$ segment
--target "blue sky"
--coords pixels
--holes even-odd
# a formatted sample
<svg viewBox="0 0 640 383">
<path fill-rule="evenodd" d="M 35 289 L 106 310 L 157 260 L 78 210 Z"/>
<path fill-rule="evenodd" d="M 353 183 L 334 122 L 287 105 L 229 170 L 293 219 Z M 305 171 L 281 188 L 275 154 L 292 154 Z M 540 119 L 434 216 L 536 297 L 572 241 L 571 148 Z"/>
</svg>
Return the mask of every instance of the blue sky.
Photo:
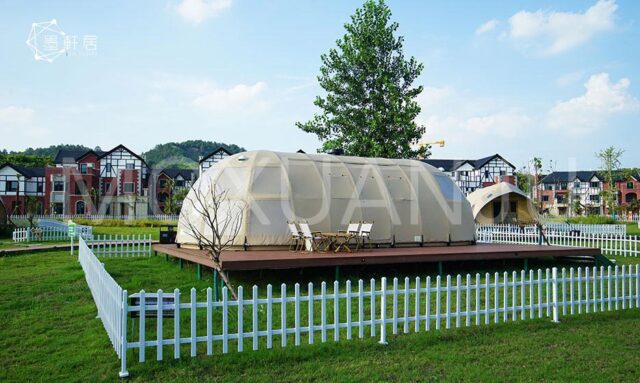
<svg viewBox="0 0 640 383">
<path fill-rule="evenodd" d="M 144 151 L 159 143 L 197 139 L 234 143 L 250 149 L 299 150 L 314 151 L 319 145 L 315 137 L 298 130 L 293 124 L 309 119 L 315 111 L 312 101 L 321 91 L 316 82 L 321 57 L 344 32 L 343 25 L 361 1 L 307 1 L 179 0 L 171 1 L 64 1 L 0 1 L 0 148 L 14 150 L 57 143 L 82 144 L 110 148 L 121 142 L 136 151 Z M 640 125 L 640 77 L 638 54 L 640 3 L 633 1 L 417 1 L 387 1 L 405 39 L 405 54 L 414 56 L 426 66 L 418 82 L 426 88 L 419 101 L 424 109 L 418 121 L 427 125 L 426 140 L 446 139 L 445 148 L 433 148 L 433 158 L 474 158 L 499 152 L 520 168 L 533 156 L 543 157 L 546 169 L 597 169 L 594 152 L 610 144 L 625 149 L 624 166 L 640 166 L 637 129 Z M 53 20 L 69 36 L 77 36 L 78 47 L 51 62 L 37 61 L 26 43 L 32 23 Z M 84 49 L 82 42 L 86 36 L 96 36 L 95 52 Z"/>
</svg>

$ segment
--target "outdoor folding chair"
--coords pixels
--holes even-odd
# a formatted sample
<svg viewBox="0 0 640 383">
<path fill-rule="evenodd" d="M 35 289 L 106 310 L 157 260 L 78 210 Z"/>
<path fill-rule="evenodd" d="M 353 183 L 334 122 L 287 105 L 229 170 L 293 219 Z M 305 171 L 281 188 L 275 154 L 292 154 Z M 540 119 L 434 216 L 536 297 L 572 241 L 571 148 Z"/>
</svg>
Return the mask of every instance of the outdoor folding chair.
<svg viewBox="0 0 640 383">
<path fill-rule="evenodd" d="M 300 248 L 304 245 L 304 241 L 297 226 L 294 222 L 288 222 L 288 226 L 290 231 L 291 237 L 289 244 L 289 251 L 299 251 Z"/>
<path fill-rule="evenodd" d="M 371 237 L 371 233 L 373 222 L 369 223 L 363 222 L 357 235 L 357 243 L 356 252 L 361 248 L 359 247 L 365 248 L 365 243 L 369 245 L 369 249 L 372 249 Z"/>
<path fill-rule="evenodd" d="M 319 251 L 326 240 L 326 238 L 322 236 L 320 232 L 312 232 L 309 227 L 308 223 L 304 222 L 299 223 L 299 224 L 303 241 L 303 247 L 308 240 L 311 246 L 311 251 Z"/>
<path fill-rule="evenodd" d="M 344 233 L 348 235 L 342 238 L 338 244 L 339 248 L 342 247 L 346 248 L 347 252 L 351 250 L 350 246 L 352 241 L 355 240 L 357 241 L 358 233 L 359 235 L 360 222 L 352 222 L 348 224 L 347 230 L 340 230 L 339 233 Z M 357 247 L 357 242 L 356 245 Z"/>
</svg>

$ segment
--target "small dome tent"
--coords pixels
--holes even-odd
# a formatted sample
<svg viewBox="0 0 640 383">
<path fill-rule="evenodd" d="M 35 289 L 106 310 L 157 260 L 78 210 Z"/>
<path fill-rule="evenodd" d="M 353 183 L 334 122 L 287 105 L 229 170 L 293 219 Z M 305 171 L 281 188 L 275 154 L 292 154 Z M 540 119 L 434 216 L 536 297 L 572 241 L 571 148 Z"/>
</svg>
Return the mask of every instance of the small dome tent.
<svg viewBox="0 0 640 383">
<path fill-rule="evenodd" d="M 205 220 L 195 207 L 196 190 L 200 190 L 202 196 L 213 188 L 218 192 L 225 192 L 230 203 L 241 203 L 243 207 L 241 228 L 233 244 L 236 248 L 246 244 L 251 247 L 286 246 L 291 238 L 286 221 L 307 221 L 313 231 L 334 232 L 345 229 L 349 222 L 365 221 L 374 223 L 371 238 L 374 243 L 469 244 L 475 241 L 475 228 L 469 203 L 448 175 L 425 163 L 413 160 L 398 160 L 298 153 L 281 153 L 269 151 L 252 151 L 233 155 L 215 164 L 199 178 L 185 199 L 180 215 L 176 242 L 184 247 L 195 247 L 197 242 L 190 231 L 190 224 L 203 233 L 206 229 Z"/>
<path fill-rule="evenodd" d="M 474 219 L 477 223 L 484 224 L 521 223 L 530 223 L 535 222 L 539 219 L 535 208 L 532 202 L 525 193 L 515 186 L 509 183 L 503 182 L 491 186 L 477 190 L 466 197 L 471 205 Z"/>
</svg>

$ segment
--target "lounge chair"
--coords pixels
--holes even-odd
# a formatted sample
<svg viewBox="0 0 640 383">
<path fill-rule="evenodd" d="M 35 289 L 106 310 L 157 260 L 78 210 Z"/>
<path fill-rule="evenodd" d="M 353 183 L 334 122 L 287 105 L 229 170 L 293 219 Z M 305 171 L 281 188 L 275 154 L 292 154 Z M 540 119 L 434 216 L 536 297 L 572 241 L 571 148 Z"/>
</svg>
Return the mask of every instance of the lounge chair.
<svg viewBox="0 0 640 383">
<path fill-rule="evenodd" d="M 373 222 L 369 223 L 363 222 L 358 233 L 356 237 L 357 241 L 356 251 L 360 250 L 360 247 L 364 248 L 367 243 L 370 249 L 372 248 L 371 237 L 371 233 Z"/>
<path fill-rule="evenodd" d="M 288 222 L 288 226 L 290 231 L 291 237 L 289 245 L 289 251 L 298 251 L 300 247 L 301 248 L 304 243 L 304 240 L 303 240 L 300 232 L 295 222 Z"/>
<path fill-rule="evenodd" d="M 319 251 L 322 247 L 322 245 L 326 242 L 326 238 L 322 236 L 320 232 L 312 232 L 309 227 L 308 223 L 304 222 L 299 223 L 299 224 L 303 241 L 303 246 L 306 245 L 305 241 L 309 241 L 311 247 L 311 251 Z"/>
</svg>

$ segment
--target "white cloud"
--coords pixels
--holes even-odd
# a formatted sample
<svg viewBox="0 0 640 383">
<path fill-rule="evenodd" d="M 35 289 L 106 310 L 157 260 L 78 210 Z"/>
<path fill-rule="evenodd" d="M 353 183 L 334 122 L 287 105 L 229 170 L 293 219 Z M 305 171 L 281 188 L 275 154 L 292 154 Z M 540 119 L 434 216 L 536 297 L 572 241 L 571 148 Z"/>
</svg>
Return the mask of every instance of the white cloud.
<svg viewBox="0 0 640 383">
<path fill-rule="evenodd" d="M 585 133 L 606 125 L 608 118 L 618 113 L 640 111 L 640 101 L 629 93 L 630 80 L 622 77 L 617 83 L 612 83 L 607 73 L 600 73 L 590 77 L 584 85 L 586 89 L 585 94 L 565 101 L 560 101 L 549 111 L 548 120 L 549 126 L 556 129 L 565 129 L 570 132 L 577 133 Z"/>
<path fill-rule="evenodd" d="M 561 12 L 548 12 L 540 10 L 535 12 L 521 11 L 515 14 L 509 19 L 510 29 L 509 35 L 514 42 L 526 48 L 533 48 L 545 54 L 555 54 L 563 52 L 584 44 L 599 33 L 611 30 L 615 25 L 615 13 L 618 7 L 614 0 L 600 0 L 583 13 Z"/>
<path fill-rule="evenodd" d="M 477 28 L 475 32 L 476 35 L 480 35 L 491 31 L 495 29 L 500 21 L 493 19 L 484 23 Z"/>
<path fill-rule="evenodd" d="M 151 82 L 154 92 L 146 98 L 151 103 L 167 103 L 175 105 L 189 105 L 196 108 L 219 114 L 241 110 L 245 112 L 267 111 L 271 105 L 265 94 L 268 88 L 267 83 L 263 81 L 259 81 L 254 84 L 239 84 L 223 87 L 206 78 L 197 78 L 165 73 L 156 75 L 156 79 Z"/>
<path fill-rule="evenodd" d="M 509 138 L 514 138 L 524 130 L 527 130 L 533 126 L 533 120 L 528 116 L 518 111 L 506 111 L 479 117 L 474 117 L 467 119 L 462 126 L 470 133 L 478 135 L 488 135 L 496 137 Z"/>
<path fill-rule="evenodd" d="M 231 110 L 231 109 L 238 110 L 240 109 L 245 110 L 249 109 L 254 110 L 263 110 L 268 109 L 269 103 L 261 98 L 268 85 L 264 82 L 260 81 L 252 85 L 239 84 L 227 89 L 223 88 L 213 88 L 198 96 L 193 101 L 193 105 L 206 110 L 217 112 Z"/>
<path fill-rule="evenodd" d="M 230 8 L 232 4 L 232 0 L 183 0 L 176 6 L 176 10 L 185 21 L 195 24 L 199 24 L 205 20 L 217 16 L 226 9 Z"/>
<path fill-rule="evenodd" d="M 9 123 L 21 123 L 30 122 L 33 118 L 35 114 L 34 110 L 30 108 L 19 107 L 13 106 L 7 106 L 9 107 L 0 108 L 0 122 Z"/>
<path fill-rule="evenodd" d="M 429 109 L 439 104 L 443 101 L 449 98 L 455 94 L 455 89 L 449 86 L 439 87 L 434 87 L 426 86 L 418 97 L 417 102 L 421 105 L 423 109 Z"/>
<path fill-rule="evenodd" d="M 571 85 L 579 81 L 583 78 L 585 74 L 584 71 L 577 71 L 568 73 L 562 75 L 556 79 L 556 83 L 558 86 L 565 87 L 569 85 Z"/>
</svg>

